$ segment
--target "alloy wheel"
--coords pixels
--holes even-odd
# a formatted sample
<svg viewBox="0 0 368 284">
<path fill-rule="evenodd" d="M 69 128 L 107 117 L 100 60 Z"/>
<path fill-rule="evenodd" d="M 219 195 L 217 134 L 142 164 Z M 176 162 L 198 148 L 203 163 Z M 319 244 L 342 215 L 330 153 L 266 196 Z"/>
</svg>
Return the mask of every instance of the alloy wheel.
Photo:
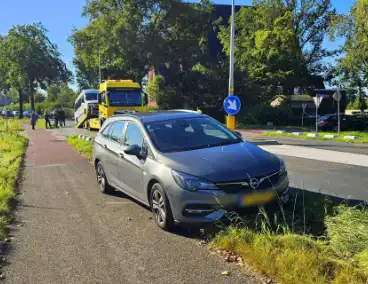
<svg viewBox="0 0 368 284">
<path fill-rule="evenodd" d="M 166 212 L 166 208 L 164 198 L 160 192 L 159 190 L 155 189 L 152 195 L 152 209 L 155 216 L 156 220 L 159 224 L 163 226 L 164 225 L 166 221 L 166 217 L 167 213 Z"/>
<path fill-rule="evenodd" d="M 103 169 L 101 165 L 99 164 L 97 168 L 97 180 L 100 187 L 100 189 L 103 193 L 105 191 L 106 181 L 105 175 Z"/>
</svg>

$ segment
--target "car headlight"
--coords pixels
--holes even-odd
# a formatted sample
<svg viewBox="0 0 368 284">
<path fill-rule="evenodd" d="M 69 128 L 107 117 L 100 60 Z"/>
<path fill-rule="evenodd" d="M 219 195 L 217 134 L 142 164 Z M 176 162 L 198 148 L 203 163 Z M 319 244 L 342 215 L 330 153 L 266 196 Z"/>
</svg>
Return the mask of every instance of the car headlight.
<svg viewBox="0 0 368 284">
<path fill-rule="evenodd" d="M 279 174 L 282 175 L 287 172 L 287 171 L 284 161 L 280 159 L 280 170 Z"/>
<path fill-rule="evenodd" d="M 176 183 L 182 188 L 190 191 L 201 190 L 211 190 L 218 189 L 218 187 L 214 184 L 205 180 L 186 174 L 176 171 L 172 170 L 172 175 Z"/>
</svg>

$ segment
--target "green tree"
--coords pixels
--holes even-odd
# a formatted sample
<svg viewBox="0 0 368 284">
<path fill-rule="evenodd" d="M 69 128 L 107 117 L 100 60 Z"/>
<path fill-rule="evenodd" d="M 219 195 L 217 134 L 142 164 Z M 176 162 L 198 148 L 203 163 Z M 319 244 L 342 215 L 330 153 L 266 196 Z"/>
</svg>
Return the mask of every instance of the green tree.
<svg viewBox="0 0 368 284">
<path fill-rule="evenodd" d="M 358 87 L 360 92 L 362 92 L 362 88 L 368 86 L 368 0 L 357 0 L 351 9 L 349 15 L 341 15 L 335 18 L 334 27 L 331 34 L 332 38 L 336 36 L 341 36 L 345 37 L 345 43 L 343 49 L 346 55 L 339 60 L 339 70 L 342 74 L 342 80 L 354 88 Z"/>
<path fill-rule="evenodd" d="M 74 103 L 77 96 L 77 93 L 66 84 L 58 84 L 60 85 L 53 84 L 48 87 L 46 92 L 47 94 L 46 99 L 47 105 L 48 103 L 49 108 L 53 108 L 56 104 L 62 107 L 72 108 L 74 107 Z"/>
<path fill-rule="evenodd" d="M 275 9 L 274 7 L 261 3 L 263 4 L 256 4 L 255 9 L 246 7 L 241 9 L 236 16 L 236 25 L 237 29 L 236 46 L 235 54 L 237 67 L 242 71 L 247 71 L 251 78 L 261 84 L 274 86 L 283 85 L 290 80 L 290 78 L 298 72 L 298 64 L 295 40 L 292 23 L 292 14 L 286 9 Z M 230 41 L 228 29 L 223 27 L 219 36 L 224 47 L 229 55 L 230 50 Z"/>
<path fill-rule="evenodd" d="M 183 68 L 189 70 L 198 61 L 205 50 L 206 34 L 211 27 L 212 7 L 208 1 L 204 1 L 200 4 L 194 4 L 182 3 L 182 1 L 160 0 L 135 1 L 131 0 L 91 0 L 84 6 L 84 15 L 90 19 L 87 27 L 74 32 L 70 39 L 74 47 L 75 53 L 74 63 L 77 70 L 77 81 L 80 87 L 95 85 L 98 81 L 98 53 L 101 53 L 102 78 L 129 78 L 140 82 L 150 69 L 158 68 L 161 64 L 168 63 L 182 64 Z"/>
<path fill-rule="evenodd" d="M 312 0 L 308 1 L 296 0 L 255 0 L 252 7 L 243 7 L 236 15 L 236 46 L 235 50 L 236 62 L 239 70 L 246 70 L 250 77 L 258 83 L 267 86 L 270 96 L 275 95 L 276 87 L 282 86 L 285 94 L 292 94 L 295 86 L 308 87 L 313 85 L 311 75 L 318 74 L 328 71 L 328 66 L 323 61 L 326 57 L 335 55 L 337 51 L 330 51 L 323 48 L 323 41 L 329 30 L 330 19 L 336 12 L 331 6 L 330 0 Z M 222 28 L 219 37 L 228 55 L 230 51 L 230 28 Z"/>
<path fill-rule="evenodd" d="M 47 30 L 39 23 L 29 25 L 19 25 L 11 28 L 6 36 L 0 41 L 0 66 L 4 77 L 2 85 L 6 88 L 12 87 L 17 89 L 19 93 L 20 110 L 23 111 L 23 91 L 30 96 L 31 108 L 35 110 L 34 97 L 34 93 L 39 89 L 45 89 L 48 85 L 57 83 L 68 82 L 71 78 L 71 74 L 67 69 L 56 46 L 51 42 L 47 36 Z"/>
</svg>

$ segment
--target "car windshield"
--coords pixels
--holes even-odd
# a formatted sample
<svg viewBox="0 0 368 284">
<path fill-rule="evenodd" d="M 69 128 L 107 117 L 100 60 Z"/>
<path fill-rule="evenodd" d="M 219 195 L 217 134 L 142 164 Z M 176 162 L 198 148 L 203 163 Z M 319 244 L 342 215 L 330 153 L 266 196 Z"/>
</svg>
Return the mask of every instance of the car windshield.
<svg viewBox="0 0 368 284">
<path fill-rule="evenodd" d="M 85 100 L 88 101 L 96 101 L 97 99 L 97 95 L 99 95 L 95 92 L 91 93 L 86 93 L 85 96 Z"/>
<path fill-rule="evenodd" d="M 158 150 L 162 152 L 174 152 L 187 151 L 205 148 L 235 144 L 243 141 L 222 125 L 212 119 L 205 117 L 198 117 L 196 118 L 183 118 L 145 123 L 145 126 L 151 138 L 153 143 Z"/>
<path fill-rule="evenodd" d="M 112 106 L 141 106 L 142 104 L 142 97 L 140 91 L 141 90 L 134 90 L 114 89 L 109 89 L 108 91 L 108 95 L 109 105 Z"/>
</svg>

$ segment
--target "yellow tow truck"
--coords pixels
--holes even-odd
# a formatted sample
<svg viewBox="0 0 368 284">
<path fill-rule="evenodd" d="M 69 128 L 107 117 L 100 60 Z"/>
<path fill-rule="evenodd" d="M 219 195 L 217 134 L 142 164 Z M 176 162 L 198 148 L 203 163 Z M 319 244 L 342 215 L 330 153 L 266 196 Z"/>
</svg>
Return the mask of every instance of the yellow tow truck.
<svg viewBox="0 0 368 284">
<path fill-rule="evenodd" d="M 140 112 L 147 111 L 148 107 L 148 96 L 142 92 L 139 84 L 130 80 L 106 80 L 101 83 L 99 88 L 98 99 L 98 116 L 94 118 L 90 118 L 88 121 L 88 125 L 90 129 L 100 129 L 106 119 L 111 116 L 118 113 L 127 112 Z"/>
</svg>

